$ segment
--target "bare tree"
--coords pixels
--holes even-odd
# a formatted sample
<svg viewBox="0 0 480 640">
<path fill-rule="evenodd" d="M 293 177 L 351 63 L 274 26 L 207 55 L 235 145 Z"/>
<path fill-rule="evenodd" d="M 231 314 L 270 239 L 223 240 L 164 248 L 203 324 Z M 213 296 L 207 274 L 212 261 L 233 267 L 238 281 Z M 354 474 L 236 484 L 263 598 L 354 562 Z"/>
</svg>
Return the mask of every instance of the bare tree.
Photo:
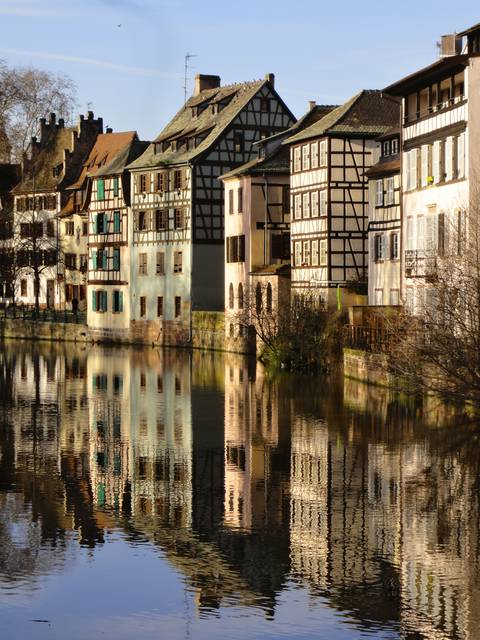
<svg viewBox="0 0 480 640">
<path fill-rule="evenodd" d="M 71 116 L 76 103 L 76 89 L 72 80 L 66 76 L 53 74 L 49 72 L 31 67 L 9 67 L 5 62 L 0 60 L 0 159 L 5 162 L 14 161 L 21 161 L 31 139 L 37 132 L 40 118 L 44 117 L 51 112 L 55 112 L 67 121 L 71 121 Z"/>
<path fill-rule="evenodd" d="M 304 293 L 291 298 L 272 290 L 271 285 L 258 283 L 244 292 L 241 310 L 228 314 L 227 321 L 237 325 L 244 336 L 252 331 L 261 345 L 260 359 L 274 366 L 296 370 L 328 370 L 341 344 L 341 333 L 339 329 L 341 322 L 341 314 L 326 309 L 319 305 L 317 296 Z"/>
<path fill-rule="evenodd" d="M 471 200 L 469 207 L 460 207 L 443 222 L 445 232 L 436 249 L 425 253 L 423 260 L 423 284 L 420 305 L 416 304 L 415 315 L 408 308 L 396 318 L 385 321 L 390 337 L 389 357 L 392 370 L 404 379 L 414 391 L 430 391 L 452 400 L 472 403 L 480 407 L 480 199 L 476 197 Z"/>
</svg>

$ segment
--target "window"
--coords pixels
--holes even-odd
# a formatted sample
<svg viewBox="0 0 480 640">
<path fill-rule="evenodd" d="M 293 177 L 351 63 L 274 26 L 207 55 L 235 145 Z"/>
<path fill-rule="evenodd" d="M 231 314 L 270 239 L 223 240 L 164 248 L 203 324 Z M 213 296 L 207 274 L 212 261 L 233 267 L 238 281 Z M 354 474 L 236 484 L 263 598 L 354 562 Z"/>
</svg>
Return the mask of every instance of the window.
<svg viewBox="0 0 480 640">
<path fill-rule="evenodd" d="M 179 296 L 175 296 L 174 303 L 175 314 L 175 318 L 177 318 L 181 316 L 181 297 Z"/>
<path fill-rule="evenodd" d="M 97 200 L 104 200 L 105 198 L 105 182 L 104 178 L 100 178 L 98 179 L 97 180 Z"/>
<path fill-rule="evenodd" d="M 301 242 L 295 242 L 294 245 L 294 250 L 295 266 L 299 267 L 301 266 L 302 258 L 302 253 Z"/>
<path fill-rule="evenodd" d="M 320 190 L 320 205 L 319 209 L 321 217 L 322 216 L 326 216 L 327 214 L 327 192 L 326 190 L 322 190 L 321 192 Z"/>
<path fill-rule="evenodd" d="M 390 248 L 390 257 L 393 261 L 399 258 L 399 234 L 397 233 L 393 233 L 392 235 L 391 233 Z"/>
<path fill-rule="evenodd" d="M 228 297 L 229 303 L 229 309 L 234 309 L 234 288 L 232 283 L 230 283 L 229 288 L 229 293 Z"/>
<path fill-rule="evenodd" d="M 138 270 L 139 275 L 146 275 L 148 274 L 148 270 L 147 253 L 140 253 L 139 256 L 139 272 Z"/>
<path fill-rule="evenodd" d="M 230 236 L 226 238 L 226 259 L 227 263 L 240 262 L 245 262 L 245 235 L 240 236 Z"/>
<path fill-rule="evenodd" d="M 457 137 L 456 142 L 456 175 L 459 179 L 465 177 L 465 144 L 466 134 L 462 133 Z"/>
<path fill-rule="evenodd" d="M 157 299 L 157 317 L 163 317 L 164 310 L 163 309 L 163 296 L 158 296 Z"/>
<path fill-rule="evenodd" d="M 440 257 L 442 257 L 445 255 L 446 245 L 446 238 L 445 217 L 445 213 L 439 213 L 437 217 L 437 252 Z"/>
<path fill-rule="evenodd" d="M 309 218 L 310 216 L 310 193 L 304 193 L 303 196 L 303 217 L 305 218 Z"/>
<path fill-rule="evenodd" d="M 55 222 L 52 220 L 47 220 L 46 227 L 46 231 L 47 237 L 51 237 L 49 238 L 55 237 Z"/>
<path fill-rule="evenodd" d="M 383 206 L 384 203 L 383 198 L 384 193 L 383 192 L 383 179 L 379 179 L 381 180 L 376 180 L 376 191 L 375 204 L 378 208 L 379 207 Z"/>
<path fill-rule="evenodd" d="M 282 213 L 288 215 L 290 214 L 290 189 L 289 185 L 283 185 L 282 188 Z"/>
<path fill-rule="evenodd" d="M 447 137 L 444 147 L 445 159 L 445 177 L 446 181 L 454 179 L 455 175 L 454 174 L 454 141 L 453 137 Z"/>
<path fill-rule="evenodd" d="M 391 141 L 391 151 L 392 155 L 397 155 L 399 152 L 399 140 L 396 138 Z"/>
<path fill-rule="evenodd" d="M 318 168 L 318 162 L 319 158 L 318 153 L 318 142 L 316 142 L 311 145 L 311 168 L 313 169 Z"/>
<path fill-rule="evenodd" d="M 119 313 L 123 312 L 123 292 L 118 290 L 114 290 L 112 293 L 112 312 L 115 313 Z"/>
<path fill-rule="evenodd" d="M 234 210 L 234 194 L 233 189 L 230 189 L 228 192 L 228 208 L 229 214 L 233 214 Z"/>
<path fill-rule="evenodd" d="M 158 231 L 166 230 L 168 221 L 168 210 L 162 209 L 157 209 L 155 212 L 155 230 Z"/>
<path fill-rule="evenodd" d="M 294 218 L 296 219 L 300 219 L 301 217 L 301 196 L 299 195 L 295 195 L 294 200 Z"/>
<path fill-rule="evenodd" d="M 296 147 L 293 151 L 294 163 L 294 172 L 298 172 L 301 171 L 301 149 L 300 147 Z"/>
<path fill-rule="evenodd" d="M 270 99 L 265 97 L 262 97 L 260 100 L 260 111 L 263 112 L 269 112 L 270 110 Z"/>
<path fill-rule="evenodd" d="M 83 236 L 87 236 L 88 234 L 88 222 L 84 221 L 83 223 L 82 221 L 82 234 Z M 48 224 L 47 226 L 47 235 L 48 233 Z"/>
<path fill-rule="evenodd" d="M 320 240 L 319 244 L 320 250 L 320 266 L 326 266 L 327 264 L 327 240 Z"/>
<path fill-rule="evenodd" d="M 100 234 L 107 233 L 107 221 L 105 213 L 99 213 L 94 220 L 94 233 L 96 234 Z"/>
<path fill-rule="evenodd" d="M 145 211 L 139 211 L 137 215 L 137 230 L 142 231 L 146 230 L 147 226 L 147 222 L 146 213 Z"/>
<path fill-rule="evenodd" d="M 303 241 L 302 246 L 302 266 L 305 267 L 310 266 L 310 242 L 308 241 Z"/>
<path fill-rule="evenodd" d="M 98 312 L 106 312 L 108 307 L 107 302 L 107 292 L 102 290 L 92 290 L 92 310 Z"/>
<path fill-rule="evenodd" d="M 405 304 L 408 311 L 413 312 L 414 306 L 414 290 L 412 286 L 407 286 L 406 289 L 406 295 Z"/>
<path fill-rule="evenodd" d="M 414 230 L 414 221 L 412 216 L 408 216 L 407 219 L 407 244 L 406 249 L 410 251 L 414 249 L 413 228 Z"/>
<path fill-rule="evenodd" d="M 107 270 L 107 251 L 104 249 L 99 249 L 98 251 L 94 250 L 92 252 L 92 264 L 94 270 Z"/>
<path fill-rule="evenodd" d="M 419 251 L 423 251 L 425 247 L 425 219 L 423 215 L 417 217 L 417 248 Z"/>
<path fill-rule="evenodd" d="M 285 260 L 290 260 L 290 233 L 273 233 L 271 236 L 271 255 L 272 259 Z"/>
<path fill-rule="evenodd" d="M 319 262 L 319 241 L 317 240 L 313 240 L 312 243 L 312 256 L 311 260 L 312 262 L 312 266 L 318 266 Z"/>
<path fill-rule="evenodd" d="M 417 188 L 417 149 L 413 149 L 405 154 L 406 156 L 406 186 L 407 190 L 413 190 Z"/>
<path fill-rule="evenodd" d="M 385 156 L 389 156 L 390 154 L 390 141 L 384 141 L 383 144 L 382 155 Z"/>
<path fill-rule="evenodd" d="M 113 270 L 115 271 L 119 271 L 120 269 L 120 248 L 118 247 L 114 247 L 113 250 Z"/>
<path fill-rule="evenodd" d="M 182 271 L 182 266 L 183 258 L 182 251 L 175 251 L 174 254 L 174 267 L 173 269 L 174 273 L 181 273 Z"/>
<path fill-rule="evenodd" d="M 120 233 L 121 231 L 121 216 L 120 211 L 114 211 L 113 218 L 114 225 L 113 223 L 114 234 L 115 233 Z"/>
<path fill-rule="evenodd" d="M 326 167 L 327 165 L 327 140 L 324 140 L 320 141 L 319 146 L 320 152 L 319 150 L 320 167 Z"/>
<path fill-rule="evenodd" d="M 244 150 L 244 135 L 243 131 L 238 131 L 234 132 L 234 151 L 237 153 L 242 153 Z"/>
<path fill-rule="evenodd" d="M 386 181 L 385 206 L 393 205 L 394 203 L 394 179 L 393 177 L 389 177 Z"/>
<path fill-rule="evenodd" d="M 302 170 L 309 170 L 310 168 L 310 146 L 305 144 L 302 148 Z"/>
<path fill-rule="evenodd" d="M 421 153 L 421 186 L 424 187 L 428 186 L 430 184 L 431 172 L 431 145 L 422 145 L 420 155 Z"/>
<path fill-rule="evenodd" d="M 145 317 L 146 315 L 146 297 L 144 296 L 140 296 L 139 300 L 140 308 L 140 317 Z"/>
<path fill-rule="evenodd" d="M 382 234 L 374 235 L 374 257 L 375 261 L 381 261 L 386 259 L 386 244 L 387 240 L 386 236 Z"/>
<path fill-rule="evenodd" d="M 65 235 L 69 236 L 73 236 L 74 234 L 74 222 L 72 221 L 69 221 L 65 222 Z"/>
<path fill-rule="evenodd" d="M 174 228 L 177 229 L 183 229 L 184 227 L 184 211 L 181 209 L 175 209 L 174 212 Z"/>
<path fill-rule="evenodd" d="M 115 176 L 113 179 L 113 193 L 114 197 L 118 197 L 119 193 L 119 180 L 118 176 Z"/>
<path fill-rule="evenodd" d="M 260 316 L 262 311 L 262 291 L 260 283 L 257 283 L 255 291 L 255 305 L 257 316 Z"/>
<path fill-rule="evenodd" d="M 66 269 L 71 270 L 76 270 L 77 266 L 77 258 L 76 254 L 69 253 L 65 253 L 65 265 Z"/>
<path fill-rule="evenodd" d="M 174 189 L 177 190 L 181 190 L 183 187 L 183 171 L 180 169 L 174 171 Z"/>
<path fill-rule="evenodd" d="M 239 309 L 243 309 L 244 307 L 244 298 L 243 287 L 242 283 L 239 283 L 238 288 L 238 307 Z"/>
<path fill-rule="evenodd" d="M 137 179 L 138 189 L 140 193 L 142 193 L 146 192 L 147 188 L 147 175 L 145 174 L 139 174 Z"/>
<path fill-rule="evenodd" d="M 85 273 L 87 270 L 88 257 L 87 254 L 81 254 L 80 257 L 80 263 L 79 268 L 82 273 Z"/>
<path fill-rule="evenodd" d="M 378 306 L 382 306 L 383 304 L 383 289 L 375 289 L 375 305 Z"/>
<path fill-rule="evenodd" d="M 27 280 L 25 279 L 21 279 L 20 286 L 21 291 L 20 295 L 23 297 L 27 296 Z"/>
<path fill-rule="evenodd" d="M 390 292 L 390 305 L 394 306 L 398 306 L 399 304 L 399 290 L 397 289 L 391 289 Z"/>
<path fill-rule="evenodd" d="M 315 191 L 311 193 L 311 213 L 312 217 L 314 217 L 318 216 L 319 212 L 319 206 L 318 191 Z"/>
<path fill-rule="evenodd" d="M 165 253 L 163 252 L 157 252 L 156 255 L 156 274 L 159 275 L 164 275 L 165 273 Z"/>
<path fill-rule="evenodd" d="M 168 173 L 166 172 L 160 172 L 156 174 L 156 191 L 159 192 L 166 192 L 168 189 Z"/>
<path fill-rule="evenodd" d="M 242 214 L 243 210 L 243 188 L 239 187 L 237 191 L 237 212 Z"/>
</svg>

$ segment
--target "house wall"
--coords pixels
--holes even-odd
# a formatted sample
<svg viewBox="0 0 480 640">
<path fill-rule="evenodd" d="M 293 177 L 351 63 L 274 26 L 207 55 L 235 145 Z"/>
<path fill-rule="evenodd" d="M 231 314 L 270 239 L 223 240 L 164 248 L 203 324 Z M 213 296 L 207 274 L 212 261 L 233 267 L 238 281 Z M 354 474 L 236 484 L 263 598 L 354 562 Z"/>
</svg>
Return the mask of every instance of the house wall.
<svg viewBox="0 0 480 640">
<path fill-rule="evenodd" d="M 63 304 L 66 309 L 72 309 L 72 302 L 67 300 L 66 288 L 69 286 L 75 287 L 80 310 L 86 310 L 87 306 L 86 288 L 87 284 L 88 256 L 88 220 L 87 216 L 79 214 L 73 214 L 67 218 L 60 219 L 58 223 L 60 230 L 62 255 L 69 254 L 74 254 L 76 257 L 76 269 L 71 269 L 64 263 L 64 269 Z M 73 222 L 74 228 L 74 235 L 66 235 L 66 222 Z M 81 259 L 86 260 L 87 267 L 82 272 L 81 265 Z M 81 288 L 85 296 L 83 300 L 79 297 Z M 87 223 L 87 234 L 83 233 L 84 227 L 84 223 Z"/>
</svg>

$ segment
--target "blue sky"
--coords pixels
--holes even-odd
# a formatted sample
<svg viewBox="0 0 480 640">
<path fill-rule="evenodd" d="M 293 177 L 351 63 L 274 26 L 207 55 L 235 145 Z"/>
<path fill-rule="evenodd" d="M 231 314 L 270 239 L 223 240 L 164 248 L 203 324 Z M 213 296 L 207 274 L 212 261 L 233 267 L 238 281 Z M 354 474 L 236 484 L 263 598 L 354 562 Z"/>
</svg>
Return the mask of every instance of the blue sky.
<svg viewBox="0 0 480 640">
<path fill-rule="evenodd" d="M 323 103 L 341 103 L 362 88 L 381 88 L 406 74 L 435 60 L 437 56 L 436 42 L 441 34 L 458 31 L 480 21 L 479 0 L 465 0 L 457 13 L 451 0 L 403 0 L 399 2 L 346 0 L 342 2 L 261 0 L 225 1 L 207 0 L 40 0 L 0 0 L 0 58 L 14 65 L 32 65 L 70 75 L 78 87 L 79 113 L 91 108 L 117 131 L 135 129 L 143 139 L 152 139 L 183 104 L 183 59 L 187 51 L 196 54 L 192 59 L 188 87 L 191 94 L 194 73 L 219 74 L 224 84 L 263 77 L 268 72 L 275 73 L 277 90 L 298 118 L 306 111 L 308 99 Z"/>
</svg>

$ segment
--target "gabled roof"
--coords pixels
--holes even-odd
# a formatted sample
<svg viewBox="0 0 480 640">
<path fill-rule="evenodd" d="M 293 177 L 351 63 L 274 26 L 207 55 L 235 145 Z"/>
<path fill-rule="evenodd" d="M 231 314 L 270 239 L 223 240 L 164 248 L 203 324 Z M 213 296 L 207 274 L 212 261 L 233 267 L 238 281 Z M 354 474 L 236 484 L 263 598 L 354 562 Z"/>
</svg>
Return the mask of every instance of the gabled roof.
<svg viewBox="0 0 480 640">
<path fill-rule="evenodd" d="M 457 36 L 462 37 L 466 36 L 477 31 L 480 31 L 480 23 L 478 23 L 457 34 Z"/>
<path fill-rule="evenodd" d="M 211 147 L 242 110 L 264 85 L 270 82 L 266 79 L 203 90 L 197 95 L 192 96 L 174 117 L 156 139 L 155 142 L 199 136 L 202 132 L 206 136 L 195 148 L 187 149 L 185 143 L 176 151 L 168 149 L 155 155 L 155 143 L 151 144 L 144 154 L 129 165 L 129 169 L 139 169 L 175 163 L 186 163 L 199 156 Z M 294 120 L 294 117 L 270 84 L 269 84 L 270 89 Z M 227 103 L 214 114 L 211 107 L 223 101 Z M 203 107 L 195 117 L 192 113 L 193 107 Z"/>
<path fill-rule="evenodd" d="M 393 96 L 403 96 L 418 88 L 420 83 L 426 85 L 440 79 L 445 73 L 456 73 L 468 65 L 468 54 L 459 54 L 461 55 L 450 56 L 442 58 L 431 64 L 409 75 L 385 88 L 384 92 Z"/>
<path fill-rule="evenodd" d="M 374 165 L 365 171 L 365 175 L 371 178 L 379 176 L 385 176 L 398 173 L 400 172 L 400 155 L 398 154 L 384 159 L 380 159 L 379 162 Z"/>
<path fill-rule="evenodd" d="M 33 190 L 44 191 L 55 191 L 65 176 L 65 166 L 58 176 L 54 176 L 54 169 L 64 162 L 64 150 L 73 151 L 74 139 L 74 134 L 78 129 L 75 127 L 58 127 L 46 142 L 44 147 L 34 154 L 32 160 L 28 162 L 25 172 L 21 181 L 12 191 L 16 194 Z"/>
<path fill-rule="evenodd" d="M 109 133 L 99 134 L 96 141 L 82 167 L 81 173 L 75 183 L 68 188 L 73 189 L 78 189 L 82 187 L 87 177 L 94 176 L 107 165 L 111 164 L 115 157 L 123 150 L 129 147 L 132 142 L 138 139 L 136 131 L 127 131 L 129 132 Z"/>
<path fill-rule="evenodd" d="M 347 102 L 331 111 L 317 122 L 287 139 L 284 144 L 290 144 L 317 137 L 332 135 L 358 135 L 368 137 L 376 137 L 382 134 L 399 122 L 400 112 L 400 105 L 396 100 L 378 90 L 364 90 L 350 98 Z"/>
<path fill-rule="evenodd" d="M 289 149 L 281 145 L 272 153 L 265 157 L 258 157 L 219 177 L 222 180 L 227 179 L 242 175 L 285 174 L 289 174 L 290 164 Z"/>
</svg>

